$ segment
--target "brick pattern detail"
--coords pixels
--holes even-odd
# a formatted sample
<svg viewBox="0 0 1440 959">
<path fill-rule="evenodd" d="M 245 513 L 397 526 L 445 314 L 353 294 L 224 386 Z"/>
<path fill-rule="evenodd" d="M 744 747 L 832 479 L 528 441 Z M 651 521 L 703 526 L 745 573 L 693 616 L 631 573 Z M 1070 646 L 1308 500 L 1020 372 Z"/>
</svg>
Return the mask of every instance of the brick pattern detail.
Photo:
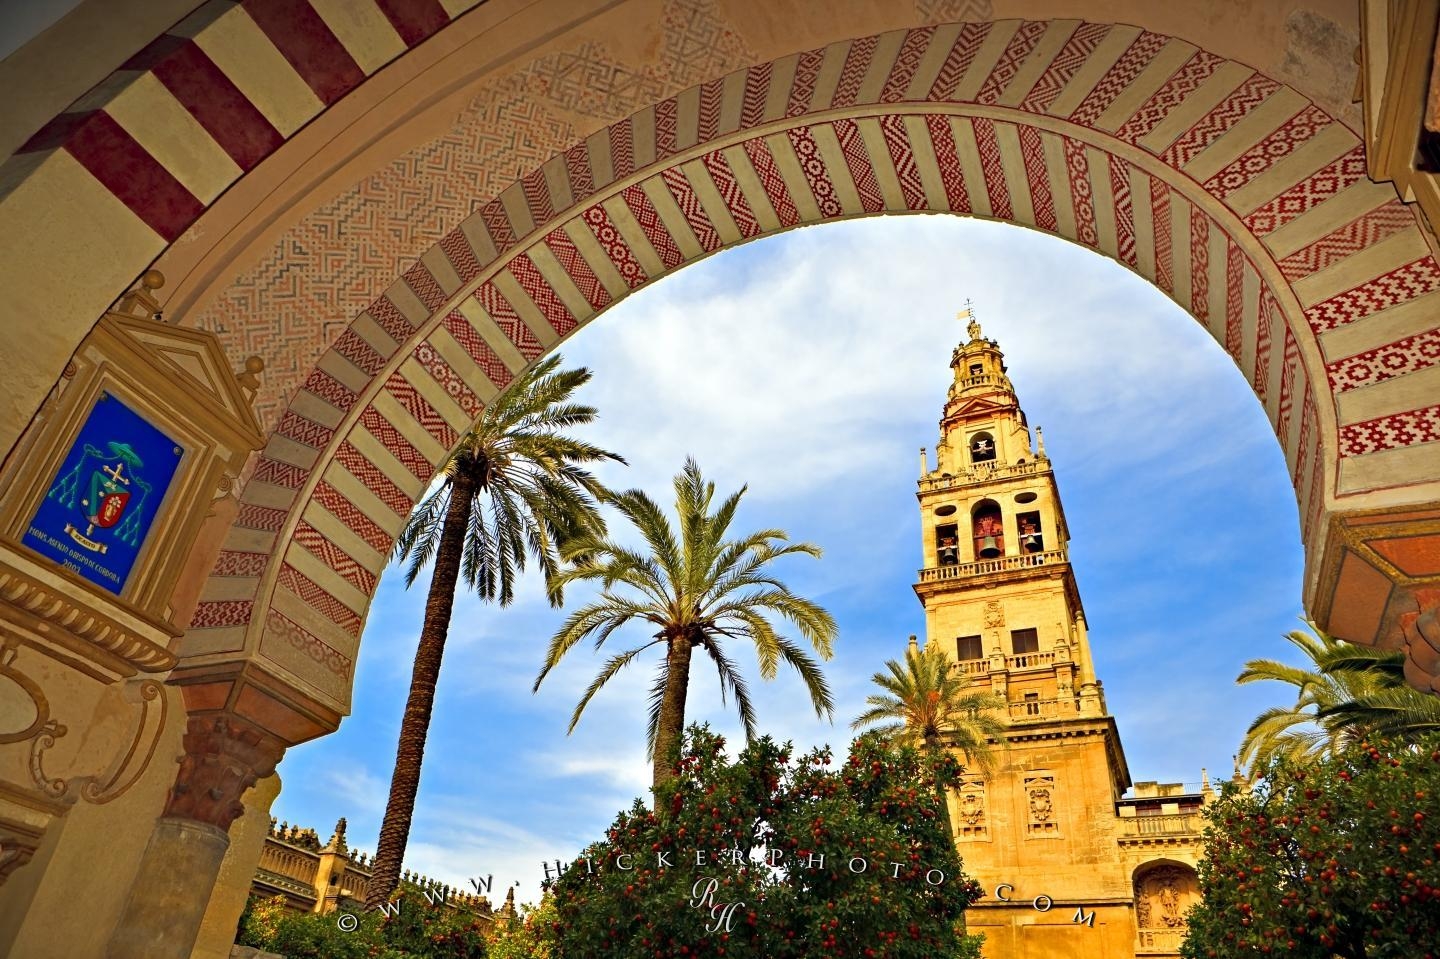
<svg viewBox="0 0 1440 959">
<path fill-rule="evenodd" d="M 923 27 L 908 31 L 881 91 L 880 101 L 884 103 L 894 103 L 904 99 L 906 91 L 933 39 L 934 27 Z"/>
<path fill-rule="evenodd" d="M 277 532 L 283 527 L 286 516 L 286 511 L 282 509 L 261 506 L 256 504 L 242 503 L 238 510 L 234 525 L 248 529 L 269 532 Z"/>
<path fill-rule="evenodd" d="M 1001 162 L 1000 153 L 994 122 L 985 118 L 974 118 L 973 125 L 977 147 L 984 171 L 984 176 L 992 213 L 995 217 L 1008 220 L 1014 218 L 1008 187 Z"/>
<path fill-rule="evenodd" d="M 788 117 L 797 117 L 809 111 L 817 79 L 824 62 L 824 50 L 812 50 L 801 54 L 797 62 L 785 114 Z"/>
<path fill-rule="evenodd" d="M 1206 191 L 1217 197 L 1224 199 L 1279 162 L 1331 123 L 1331 119 L 1317 107 L 1310 105 L 1288 120 L 1279 128 L 1214 175 L 1203 184 Z"/>
<path fill-rule="evenodd" d="M 1018 129 L 1036 227 L 1055 233 L 1058 224 L 1055 206 L 1049 183 L 1049 174 L 1044 155 L 1040 131 L 1033 127 L 1025 126 Z"/>
<path fill-rule="evenodd" d="M 833 109 L 854 105 L 861 85 L 870 66 L 878 40 L 874 35 L 852 41 L 839 79 L 830 104 Z"/>
<path fill-rule="evenodd" d="M 662 172 L 661 177 L 674 201 L 685 217 L 688 225 L 703 250 L 709 252 L 720 249 L 724 244 L 723 238 L 712 223 L 699 200 L 690 181 L 682 170 L 671 166 Z"/>
<path fill-rule="evenodd" d="M 205 601 L 198 603 L 188 628 L 193 629 L 222 628 L 248 625 L 251 619 L 254 605 L 253 600 L 227 600 L 223 601 Z"/>
<path fill-rule="evenodd" d="M 1440 404 L 1426 408 L 1393 414 L 1340 428 L 1340 448 L 1342 456 L 1353 456 L 1440 441 Z"/>
<path fill-rule="evenodd" d="M 541 312 L 547 322 L 558 335 L 565 336 L 577 326 L 577 320 L 531 259 L 523 252 L 510 261 L 507 269 L 517 280 L 526 294 Z"/>
<path fill-rule="evenodd" d="M 1122 55 L 1073 112 L 1070 116 L 1072 122 L 1088 126 L 1093 124 L 1111 104 L 1140 74 L 1160 52 L 1168 41 L 1167 37 L 1146 31 L 1141 32 Z"/>
<path fill-rule="evenodd" d="M 603 207 L 596 205 L 584 210 L 582 217 L 589 227 L 626 284 L 632 289 L 642 286 L 649 278 Z"/>
<path fill-rule="evenodd" d="M 949 118 L 932 114 L 924 117 L 931 145 L 936 157 L 943 183 L 949 208 L 959 213 L 971 213 L 973 209 L 961 169 L 953 132 Z"/>
<path fill-rule="evenodd" d="M 403 279 L 429 311 L 433 312 L 441 306 L 446 298 L 446 294 L 429 270 L 422 264 L 418 263 L 403 274 Z M 395 313 L 400 322 L 394 325 L 399 335 L 394 337 L 400 342 L 404 342 L 413 331 L 396 309 Z M 388 300 L 383 301 L 388 304 Z"/>
<path fill-rule="evenodd" d="M 269 562 L 270 554 L 232 550 L 227 549 L 220 552 L 211 573 L 212 576 L 225 577 L 258 577 L 262 576 Z"/>
<path fill-rule="evenodd" d="M 632 125 L 629 117 L 612 124 L 609 128 L 609 140 L 612 170 L 612 182 L 626 178 L 634 172 L 634 141 Z"/>
<path fill-rule="evenodd" d="M 1199 207 L 1191 205 L 1189 209 L 1191 230 L 1191 297 L 1190 312 L 1203 324 L 1209 324 L 1209 218 Z"/>
<path fill-rule="evenodd" d="M 1366 163 L 1362 147 L 1356 147 L 1244 217 L 1245 225 L 1258 236 L 1263 236 L 1283 226 L 1366 177 Z"/>
<path fill-rule="evenodd" d="M 929 203 L 905 122 L 900 116 L 890 114 L 880 118 L 880 128 L 908 210 L 928 210 Z"/>
<path fill-rule="evenodd" d="M 977 93 L 975 99 L 978 103 L 993 104 L 1001 97 L 1047 29 L 1047 23 L 1043 21 L 1027 21 L 1020 25 Z"/>
<path fill-rule="evenodd" d="M 297 525 L 293 540 L 367 596 L 373 595 L 379 576 L 364 566 L 307 522 L 302 521 Z"/>
<path fill-rule="evenodd" d="M 702 156 L 703 164 L 719 194 L 725 203 L 742 237 L 751 238 L 760 234 L 761 227 L 723 153 L 718 150 Z"/>
<path fill-rule="evenodd" d="M 427 341 L 418 344 L 412 354 L 420 365 L 468 417 L 474 419 L 483 411 L 483 404 L 460 375 L 451 367 L 441 354 Z"/>
<path fill-rule="evenodd" d="M 305 468 L 267 457 L 263 457 L 258 461 L 252 481 L 271 485 L 291 490 L 299 489 L 310 472 Z"/>
<path fill-rule="evenodd" d="M 927 99 L 941 101 L 950 100 L 960 81 L 973 63 L 976 55 L 992 27 L 992 22 L 967 23 L 962 27 L 929 92 Z"/>
<path fill-rule="evenodd" d="M 283 637 L 288 644 L 299 650 L 346 682 L 351 678 L 353 663 L 350 658 L 300 626 L 276 610 L 271 609 L 266 618 L 266 632 Z"/>
<path fill-rule="evenodd" d="M 278 579 L 279 586 L 291 592 L 309 606 L 326 617 L 352 637 L 359 638 L 362 621 L 362 616 L 330 593 L 301 573 L 288 563 L 282 563 Z"/>
<path fill-rule="evenodd" d="M 344 358 L 361 371 L 371 376 L 376 375 L 385 365 L 387 358 L 379 352 L 353 329 L 346 329 L 336 341 L 333 348 L 335 352 Z"/>
<path fill-rule="evenodd" d="M 1098 248 L 1099 240 L 1094 204 L 1093 187 L 1090 179 L 1087 156 L 1084 145 L 1069 137 L 1063 137 L 1063 143 L 1078 240 L 1092 248 Z"/>
<path fill-rule="evenodd" d="M 1312 329 L 1318 333 L 1338 328 L 1363 317 L 1433 291 L 1440 286 L 1440 268 L 1431 256 L 1427 255 L 1310 307 L 1304 312 Z"/>
<path fill-rule="evenodd" d="M 1137 266 L 1136 234 L 1132 201 L 1131 178 L 1131 167 L 1123 160 L 1112 154 L 1108 160 L 1119 259 L 1133 268 Z"/>
<path fill-rule="evenodd" d="M 743 148 L 761 182 L 772 207 L 783 228 L 798 225 L 800 217 L 767 143 L 762 137 L 744 141 Z M 797 128 L 788 131 L 793 146 L 797 138 L 811 137 L 808 128 Z"/>
<path fill-rule="evenodd" d="M 650 199 L 640 185 L 636 184 L 625 189 L 622 193 L 624 201 L 667 270 L 676 268 L 684 262 L 684 256 Z"/>
<path fill-rule="evenodd" d="M 544 239 L 545 244 L 593 309 L 597 312 L 612 303 L 610 295 L 598 278 L 590 264 L 585 259 L 569 235 L 562 229 L 555 229 Z M 534 345 L 538 350 L 538 340 Z M 522 346 L 522 353 L 527 348 Z"/>
<path fill-rule="evenodd" d="M 1252 387 L 1263 406 L 1268 399 L 1270 360 L 1276 322 L 1283 322 L 1274 294 L 1268 286 L 1262 288 L 1259 305 L 1258 317 L 1257 342 L 1252 380 Z"/>
<path fill-rule="evenodd" d="M 676 98 L 671 97 L 655 105 L 656 159 L 665 159 L 677 153 L 678 104 Z M 537 218 L 536 222 L 543 222 L 551 217 L 549 213 L 545 217 Z"/>
<path fill-rule="evenodd" d="M 1204 51 L 1198 51 L 1164 84 L 1150 97 L 1137 113 L 1132 116 L 1116 132 L 1117 137 L 1129 143 L 1136 144 L 1147 135 L 1172 111 L 1180 105 L 1202 85 L 1225 60 Z"/>
<path fill-rule="evenodd" d="M 1276 433 L 1284 450 L 1289 451 L 1291 418 L 1296 394 L 1297 371 L 1300 367 L 1299 345 L 1289 325 L 1284 323 L 1282 317 L 1281 321 L 1284 332 L 1284 343 L 1282 355 L 1281 390 L 1277 410 Z M 1303 374 L 1299 374 L 1302 384 L 1304 381 Z"/>
<path fill-rule="evenodd" d="M 1161 154 L 1162 161 L 1177 169 L 1183 168 L 1208 147 L 1217 141 L 1244 116 L 1279 90 L 1280 86 L 1276 81 L 1256 73 L 1245 81 L 1232 93 L 1183 134 Z"/>
<path fill-rule="evenodd" d="M 459 439 L 459 435 L 412 384 L 401 374 L 397 372 L 391 375 L 387 380 L 384 388 L 385 392 L 395 399 L 428 434 L 447 449 L 454 447 Z"/>
<path fill-rule="evenodd" d="M 1386 238 L 1413 226 L 1416 220 L 1401 201 L 1397 198 L 1343 226 L 1277 262 L 1282 274 L 1291 280 L 1298 279 L 1337 263 Z"/>
<path fill-rule="evenodd" d="M 764 119 L 764 110 L 773 71 L 773 63 L 767 63 L 752 67 L 747 71 L 746 84 L 743 93 L 740 128 L 747 129 L 756 126 Z"/>
<path fill-rule="evenodd" d="M 493 384 L 501 389 L 509 385 L 512 377 L 508 368 L 494 350 L 461 312 L 455 311 L 446 316 L 442 325 Z M 508 301 L 501 296 L 492 284 L 487 283 L 476 291 L 475 297 L 505 335 L 524 353 L 527 345 L 534 343 L 535 355 L 539 355 L 538 343 Z"/>
<path fill-rule="evenodd" d="M 1065 88 L 1096 47 L 1110 33 L 1110 25 L 1085 23 L 1079 26 L 1019 104 L 1021 110 L 1040 113 L 1047 112 L 1054 101 Z"/>
<path fill-rule="evenodd" d="M 1373 349 L 1328 363 L 1326 369 L 1331 387 L 1338 393 L 1380 382 L 1440 364 L 1440 328 L 1435 328 Z"/>
<path fill-rule="evenodd" d="M 316 485 L 312 499 L 349 530 L 358 536 L 380 555 L 387 556 L 394 540 L 369 516 L 328 482 L 322 481 Z"/>
<path fill-rule="evenodd" d="M 458 227 L 441 238 L 439 245 L 463 285 L 467 285 L 480 275 L 481 265 L 468 238 Z"/>
<path fill-rule="evenodd" d="M 428 482 L 434 472 L 435 464 L 429 461 L 410 441 L 406 435 L 373 406 L 365 409 L 361 414 L 360 423 L 377 440 L 417 479 Z"/>
<path fill-rule="evenodd" d="M 1226 247 L 1226 263 L 1225 348 L 1237 365 L 1241 363 L 1243 346 L 1242 330 L 1244 259 L 1241 249 L 1231 240 Z"/>
<path fill-rule="evenodd" d="M 862 137 L 854 120 L 836 120 L 832 125 L 846 162 L 847 168 L 860 200 L 861 206 L 866 212 L 875 213 L 884 210 L 885 202 Z"/>
<path fill-rule="evenodd" d="M 349 442 L 344 442 L 335 453 L 335 461 L 360 482 L 398 517 L 408 516 L 414 503 L 383 470 L 371 461 Z"/>
<path fill-rule="evenodd" d="M 1151 219 L 1152 225 L 1156 284 L 1167 294 L 1173 294 L 1174 288 L 1172 259 L 1173 255 L 1173 242 L 1171 216 L 1171 188 L 1159 178 L 1150 178 Z"/>
<path fill-rule="evenodd" d="M 843 208 L 811 130 L 807 127 L 796 127 L 786 132 L 821 215 L 826 218 L 838 217 L 843 212 Z M 778 187 L 788 205 L 780 221 L 787 226 L 799 221 L 799 215 L 782 183 Z M 768 175 L 766 179 L 767 192 L 771 189 Z M 778 180 L 778 169 L 775 174 Z"/>
<path fill-rule="evenodd" d="M 357 394 L 322 369 L 315 369 L 304 383 L 303 389 L 310 394 L 324 401 L 341 412 L 348 412 L 357 401 Z"/>
</svg>

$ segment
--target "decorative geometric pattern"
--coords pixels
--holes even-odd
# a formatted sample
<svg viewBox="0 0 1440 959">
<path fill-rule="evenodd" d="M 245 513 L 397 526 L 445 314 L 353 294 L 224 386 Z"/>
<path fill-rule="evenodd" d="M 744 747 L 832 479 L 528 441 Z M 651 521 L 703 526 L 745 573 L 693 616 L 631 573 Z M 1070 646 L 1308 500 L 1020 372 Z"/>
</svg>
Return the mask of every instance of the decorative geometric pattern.
<svg viewBox="0 0 1440 959">
<path fill-rule="evenodd" d="M 831 126 L 834 130 L 863 209 L 867 212 L 881 212 L 885 207 L 885 202 L 859 130 L 853 120 L 836 120 Z"/>
<path fill-rule="evenodd" d="M 1358 146 L 1244 217 L 1245 225 L 1257 236 L 1263 236 L 1280 228 L 1366 177 L 1366 164 L 1363 147 Z"/>
<path fill-rule="evenodd" d="M 1098 44 L 1109 34 L 1111 27 L 1107 24 L 1096 24 L 1086 23 L 1080 25 L 1019 104 L 1021 110 L 1040 113 L 1047 112 L 1054 101 L 1066 87 L 1080 67 L 1084 65 Z"/>
<path fill-rule="evenodd" d="M 1295 280 L 1335 264 L 1386 238 L 1415 225 L 1414 215 L 1397 198 L 1343 226 L 1276 263 L 1287 279 Z"/>
<path fill-rule="evenodd" d="M 1202 50 L 1196 52 L 1160 89 L 1156 91 L 1137 113 L 1116 131 L 1116 136 L 1122 140 L 1135 144 L 1145 137 L 1164 119 L 1200 87 L 1225 60 Z"/>
<path fill-rule="evenodd" d="M 1009 220 L 1013 217 L 1009 191 L 1001 162 L 999 145 L 994 122 L 987 118 L 974 118 L 973 126 L 977 148 L 983 166 L 987 192 L 993 217 Z"/>
<path fill-rule="evenodd" d="M 1260 74 L 1254 74 L 1224 100 L 1210 111 L 1166 149 L 1161 155 L 1162 160 L 1176 169 L 1182 169 L 1204 150 L 1215 143 L 1243 117 L 1281 89 L 1280 84 Z"/>
<path fill-rule="evenodd" d="M 1209 179 L 1204 184 L 1205 191 L 1223 199 L 1249 182 L 1299 147 L 1333 121 L 1322 111 L 1313 104 L 1298 113 L 1278 129 Z"/>
<path fill-rule="evenodd" d="M 1397 413 L 1344 427 L 1339 431 L 1342 456 L 1353 456 L 1440 441 L 1440 404 L 1422 409 Z"/>
<path fill-rule="evenodd" d="M 1088 161 L 1084 145 L 1068 136 L 1063 141 L 1067 170 L 1076 225 L 1077 239 L 1091 248 L 1098 248 L 1099 238 L 1095 215 L 1093 191 L 1088 166 Z"/>
<path fill-rule="evenodd" d="M 928 209 L 928 201 L 905 123 L 902 117 L 892 114 L 881 117 L 879 125 L 908 210 Z"/>
<path fill-rule="evenodd" d="M 1326 369 L 1332 389 L 1341 392 L 1380 382 L 1440 364 L 1440 327 L 1383 346 L 1328 363 Z"/>
<path fill-rule="evenodd" d="M 266 632 L 284 638 L 288 644 L 301 651 L 348 683 L 350 679 L 353 664 L 351 659 L 295 623 L 276 610 L 271 609 L 266 616 Z"/>
<path fill-rule="evenodd" d="M 1057 217 L 1049 182 L 1049 174 L 1044 155 L 1040 132 L 1034 127 L 1025 126 L 1020 128 L 1019 135 L 1036 224 L 1039 228 L 1054 232 L 1057 228 Z"/>
<path fill-rule="evenodd" d="M 1031 21 L 1025 23 L 1017 30 L 975 97 L 977 103 L 991 104 L 998 100 L 1047 29 L 1047 23 L 1040 21 Z"/>
<path fill-rule="evenodd" d="M 1426 255 L 1315 305 L 1305 311 L 1305 315 L 1315 333 L 1327 331 L 1350 323 L 1360 318 L 1428 293 L 1440 286 L 1440 269 L 1433 257 Z"/>
<path fill-rule="evenodd" d="M 842 71 L 830 104 L 832 108 L 848 107 L 854 104 L 860 88 L 870 64 L 878 41 L 877 37 L 872 36 L 858 39 L 851 43 Z M 810 81 L 812 85 L 815 78 L 811 77 Z"/>
<path fill-rule="evenodd" d="M 972 22 L 832 45 L 772 64 L 757 61 L 713 0 L 661 0 L 663 22 L 653 54 L 617 56 L 595 42 L 563 46 L 485 81 L 447 132 L 403 155 L 286 229 L 228 290 L 184 321 L 216 330 L 233 356 L 262 354 L 268 369 L 257 403 L 266 428 L 315 452 L 312 469 L 263 455 L 242 495 L 236 527 L 273 535 L 272 557 L 288 555 L 308 569 L 317 561 L 369 596 L 375 573 L 336 545 L 351 540 L 326 530 L 331 516 L 380 555 L 435 466 L 424 451 L 449 446 L 458 431 L 436 406 L 436 384 L 469 417 L 491 397 L 477 394 L 480 373 L 499 389 L 514 375 L 496 350 L 503 335 L 528 363 L 545 353 L 523 316 L 562 335 L 611 304 L 616 274 L 632 290 L 653 279 L 610 216 L 626 209 L 665 271 L 683 266 L 691 232 L 703 251 L 719 250 L 730 230 L 719 210 L 706 210 L 712 186 L 743 239 L 758 236 L 775 222 L 748 204 L 763 192 L 780 226 L 885 209 L 883 185 L 898 185 L 907 209 L 930 206 L 921 172 L 938 170 L 948 209 L 970 212 L 977 165 L 993 217 L 1011 219 L 1027 208 L 1042 229 L 1064 230 L 1059 206 L 1074 212 L 1074 238 L 1095 248 L 1113 221 L 1117 258 L 1134 268 L 1152 251 L 1156 285 L 1188 292 L 1191 311 L 1204 322 L 1210 310 L 1209 244 L 1226 249 L 1223 344 L 1234 357 L 1254 356 L 1246 375 L 1264 399 L 1279 361 L 1276 423 L 1311 530 L 1327 497 L 1321 450 L 1336 445 L 1314 403 L 1323 383 L 1305 358 L 1319 353 L 1314 334 L 1346 326 L 1352 356 L 1331 361 L 1326 371 L 1331 390 L 1356 389 L 1435 366 L 1433 330 L 1399 338 L 1383 324 L 1352 324 L 1440 287 L 1440 268 L 1428 255 L 1379 276 L 1350 264 L 1365 247 L 1413 228 L 1402 204 L 1377 200 L 1367 214 L 1325 218 L 1310 236 L 1294 221 L 1365 178 L 1361 145 L 1319 170 L 1276 185 L 1277 195 L 1243 218 L 1248 233 L 1233 234 L 1205 209 L 1266 174 L 1322 129 L 1341 134 L 1316 106 L 1305 104 L 1261 130 L 1251 120 L 1243 149 L 1220 146 L 1233 129 L 1283 88 L 1271 78 L 1252 73 L 1159 153 L 1165 170 L 1134 167 L 1109 148 L 1115 137 L 1090 127 L 1104 114 L 1122 142 L 1138 146 L 1230 63 L 1198 50 L 1148 96 L 1133 86 L 1171 41 L 1144 31 L 1104 70 L 1090 59 L 1113 28 L 1080 23 L 1046 63 L 1035 62 L 1050 24 Z M 1320 270 L 1346 270 L 1346 290 L 1295 316 L 1286 290 L 1261 287 L 1259 302 L 1242 303 L 1245 280 L 1267 256 L 1257 238 L 1290 224 L 1279 274 L 1294 280 Z M 1435 409 L 1397 410 L 1345 429 L 1339 449 L 1346 456 L 1435 441 Z M 287 562 L 278 569 L 267 570 L 293 595 L 352 637 L 364 617 Z M 269 609 L 269 597 L 201 603 L 195 628 L 244 626 Z M 230 595 L 246 580 L 266 581 L 254 542 L 227 545 L 216 565 Z M 325 101 L 342 91 L 354 64 L 317 31 L 328 65 L 301 77 Z M 920 0 L 913 23 L 986 19 L 991 4 L 972 0 Z M 922 71 L 934 111 L 912 119 L 858 105 L 865 87 L 887 103 L 905 99 Z M 1059 104 L 1075 104 L 1060 142 L 1065 170 L 1050 170 L 1046 134 L 1023 119 Z M 103 186 L 115 179 L 93 171 L 144 149 L 123 129 L 112 160 L 91 148 L 88 167 Z M 1179 172 L 1211 148 L 1233 160 L 1198 185 Z M 369 517 L 339 491 L 357 482 L 384 505 L 386 513 Z M 576 316 L 574 292 L 551 284 L 557 262 L 591 310 Z M 999 59 L 981 77 L 976 58 L 994 28 L 1007 31 L 985 54 Z M 1187 214 L 1189 251 L 1173 249 L 1174 217 Z M 232 137 L 221 146 L 253 164 L 264 154 Z M 699 162 L 639 168 L 693 147 Z M 569 196 L 555 196 L 542 166 L 569 179 Z M 835 184 L 855 184 L 854 210 L 842 202 Z M 819 149 L 829 139 L 823 121 L 841 144 L 838 157 Z M 536 247 L 517 248 L 533 227 L 546 236 Z M 580 212 L 562 225 L 555 210 L 562 203 Z M 1289 443 L 1295 405 L 1301 408 L 1297 443 Z M 1010 89 L 1022 74 L 1038 77 L 1028 90 Z M 931 49 L 936 36 L 953 36 L 949 50 Z M 974 92 L 969 103 L 949 102 L 960 89 Z M 379 406 L 363 404 L 380 379 Z M 1116 116 L 1118 103 L 1138 104 L 1130 116 Z M 1050 191 L 1068 182 L 1068 205 Z M 402 285 L 377 291 L 376 277 Z M 87 119 L 90 137 L 106 122 Z M 792 79 L 772 91 L 776 73 Z"/>
<path fill-rule="evenodd" d="M 1074 111 L 1070 116 L 1071 121 L 1086 126 L 1093 124 L 1111 104 L 1140 74 L 1159 53 L 1168 41 L 1167 37 L 1143 31 Z"/>
</svg>

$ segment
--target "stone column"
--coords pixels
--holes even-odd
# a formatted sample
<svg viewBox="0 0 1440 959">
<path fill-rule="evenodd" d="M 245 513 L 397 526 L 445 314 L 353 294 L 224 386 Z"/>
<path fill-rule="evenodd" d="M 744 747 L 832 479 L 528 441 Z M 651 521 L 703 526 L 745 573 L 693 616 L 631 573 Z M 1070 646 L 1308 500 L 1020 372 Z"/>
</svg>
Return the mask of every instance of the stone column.
<svg viewBox="0 0 1440 959">
<path fill-rule="evenodd" d="M 241 720 L 223 715 L 209 714 L 190 717 L 184 739 L 185 752 L 163 813 L 155 824 L 135 880 L 107 950 L 107 959 L 189 959 L 229 842 L 228 827 L 246 810 L 239 797 L 260 778 L 270 776 L 284 751 L 282 743 Z"/>
</svg>

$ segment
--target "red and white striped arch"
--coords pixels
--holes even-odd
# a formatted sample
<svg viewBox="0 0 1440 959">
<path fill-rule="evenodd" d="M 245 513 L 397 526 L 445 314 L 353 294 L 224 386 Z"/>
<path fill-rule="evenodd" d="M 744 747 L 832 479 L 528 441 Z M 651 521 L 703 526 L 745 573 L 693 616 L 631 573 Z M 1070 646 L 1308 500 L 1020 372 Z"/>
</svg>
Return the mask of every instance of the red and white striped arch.
<svg viewBox="0 0 1440 959">
<path fill-rule="evenodd" d="M 185 653 L 202 657 L 247 648 L 347 708 L 351 669 L 368 607 L 393 538 L 440 461 L 479 410 L 523 368 L 632 290 L 718 248 L 799 225 L 868 214 L 931 211 L 1004 219 L 1052 233 L 1104 252 L 1160 287 L 1200 321 L 1235 360 L 1267 412 L 1291 472 L 1307 544 L 1315 544 L 1341 483 L 1434 480 L 1440 455 L 1440 269 L 1395 191 L 1367 180 L 1362 146 L 1352 132 L 1289 87 L 1182 41 L 1133 28 L 1071 21 L 952 24 L 862 38 L 760 64 L 682 92 L 591 136 L 511 185 L 439 241 L 345 329 L 295 393 L 242 496 L 243 505 L 190 626 Z"/>
</svg>

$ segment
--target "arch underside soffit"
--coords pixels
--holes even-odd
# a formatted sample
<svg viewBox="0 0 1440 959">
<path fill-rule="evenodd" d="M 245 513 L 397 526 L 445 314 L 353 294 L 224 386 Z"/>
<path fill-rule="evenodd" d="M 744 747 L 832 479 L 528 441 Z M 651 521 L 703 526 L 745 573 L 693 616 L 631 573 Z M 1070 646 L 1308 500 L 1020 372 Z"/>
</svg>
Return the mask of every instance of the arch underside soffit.
<svg viewBox="0 0 1440 959">
<path fill-rule="evenodd" d="M 1304 538 L 1313 548 L 1338 497 L 1435 482 L 1439 438 L 1440 270 L 1394 189 L 1367 180 L 1363 149 L 1353 132 L 1296 91 L 1241 64 L 1137 27 L 1064 21 L 939 24 L 846 41 L 725 73 L 748 56 L 738 38 L 715 37 L 707 74 L 640 78 L 608 95 L 627 115 L 581 141 L 535 94 L 573 75 L 584 54 L 548 54 L 505 82 L 448 137 L 416 150 L 306 218 L 232 288 L 187 321 L 217 329 L 233 355 L 271 352 L 263 410 L 273 431 L 242 494 L 240 511 L 180 650 L 194 669 L 242 654 L 345 712 L 361 627 L 393 537 L 457 435 L 513 376 L 587 321 L 641 285 L 720 248 L 804 224 L 885 212 L 950 212 L 1005 220 L 1063 236 L 1114 258 L 1165 291 L 1210 331 L 1252 385 L 1275 431 L 1297 494 Z M 405 272 L 350 322 L 322 329 L 323 310 L 294 308 L 343 300 L 368 271 L 390 269 L 398 258 Z M 426 249 L 411 222 L 398 244 L 384 235 L 423 196 L 458 192 L 445 209 L 476 210 L 458 223 L 425 220 L 418 234 L 442 237 Z M 489 164 L 479 173 L 448 143 L 485 148 L 486 135 L 534 153 L 515 166 Z M 466 183 L 495 186 L 476 208 Z M 497 178 L 516 166 L 528 172 L 511 183 Z M 369 248 L 394 254 L 366 261 Z"/>
</svg>

